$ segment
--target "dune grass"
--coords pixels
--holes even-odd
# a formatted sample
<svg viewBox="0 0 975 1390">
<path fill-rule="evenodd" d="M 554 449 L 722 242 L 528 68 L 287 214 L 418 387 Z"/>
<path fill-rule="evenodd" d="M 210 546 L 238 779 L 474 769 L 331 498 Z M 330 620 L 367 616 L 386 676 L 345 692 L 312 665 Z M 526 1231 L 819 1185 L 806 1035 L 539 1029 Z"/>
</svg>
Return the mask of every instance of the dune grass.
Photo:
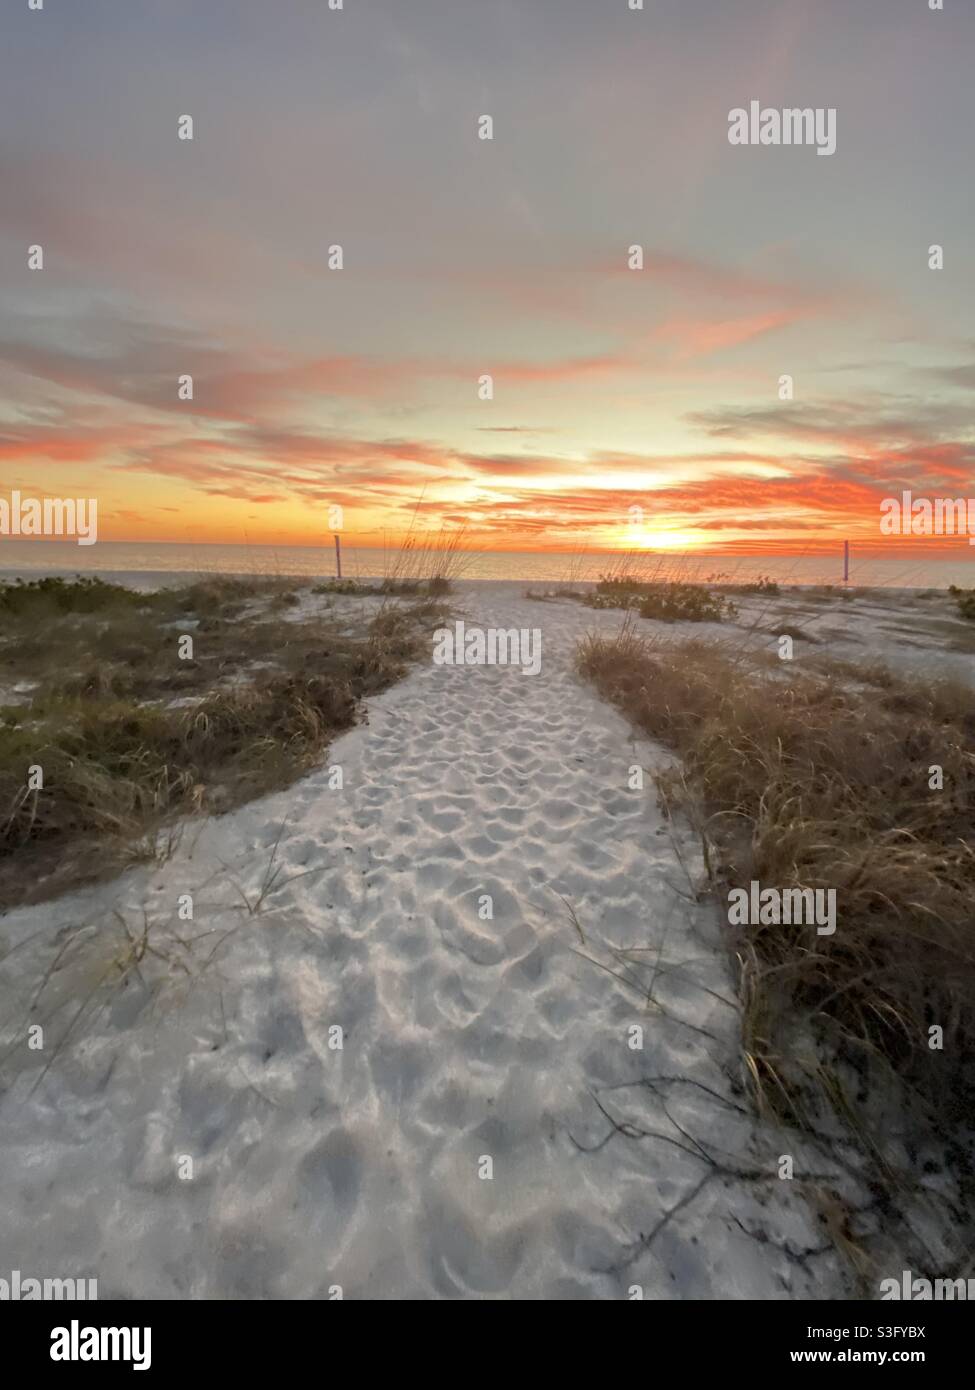
<svg viewBox="0 0 975 1390">
<path fill-rule="evenodd" d="M 0 681 L 13 675 L 30 693 L 0 706 L 0 905 L 39 900 L 159 852 L 160 832 L 183 815 L 220 812 L 289 783 L 318 762 L 331 738 L 356 722 L 360 701 L 399 679 L 422 650 L 422 633 L 442 619 L 443 607 L 433 602 L 382 607 L 370 618 L 362 614 L 353 633 L 329 613 L 302 621 L 284 621 L 280 615 L 299 601 L 292 588 L 278 581 L 217 579 L 143 595 L 88 579 L 0 586 L 0 607 L 6 615 L 0 642 Z M 180 659 L 180 643 L 192 637 L 192 657 Z"/>
<path fill-rule="evenodd" d="M 442 596 L 450 592 L 454 582 L 466 569 L 471 557 L 463 548 L 467 533 L 466 524 L 450 525 L 443 523 L 437 531 L 426 531 L 418 524 L 423 498 L 422 493 L 414 509 L 409 526 L 399 545 L 395 547 L 383 545 L 383 577 L 378 586 L 381 593 L 393 595 L 417 595 Z"/>
<path fill-rule="evenodd" d="M 724 904 L 731 887 L 835 888 L 839 921 L 834 936 L 819 936 L 813 926 L 749 926 L 735 929 L 746 1077 L 759 1108 L 813 1136 L 833 1135 L 852 1150 L 878 1205 L 902 1212 L 946 1176 L 941 1229 L 956 1225 L 962 1246 L 972 1230 L 972 1117 L 975 1100 L 975 853 L 970 840 L 975 798 L 975 710 L 970 689 L 947 682 L 907 680 L 871 671 L 852 681 L 853 669 L 773 676 L 746 655 L 712 643 L 648 640 L 629 619 L 616 637 L 587 637 L 578 653 L 579 669 L 643 731 L 677 752 L 680 763 L 657 778 L 665 802 L 683 809 L 700 829 L 712 887 Z M 944 1030 L 941 1048 L 930 1047 L 934 1026 Z M 931 787 L 935 767 L 943 768 L 943 789 Z M 927 1172 L 906 1160 L 924 1153 Z"/>
</svg>

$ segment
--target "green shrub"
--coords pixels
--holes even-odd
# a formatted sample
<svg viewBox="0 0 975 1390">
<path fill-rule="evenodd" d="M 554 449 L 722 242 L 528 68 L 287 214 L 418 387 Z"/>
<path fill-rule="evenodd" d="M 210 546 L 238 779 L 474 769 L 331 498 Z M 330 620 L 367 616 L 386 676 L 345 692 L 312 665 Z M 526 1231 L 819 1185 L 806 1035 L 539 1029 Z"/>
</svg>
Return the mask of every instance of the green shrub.
<svg viewBox="0 0 975 1390">
<path fill-rule="evenodd" d="M 642 599 L 638 610 L 641 617 L 665 621 L 720 622 L 737 614 L 737 610 L 731 601 L 712 593 L 702 586 L 688 583 L 671 583 L 651 586 L 651 591 Z"/>
<path fill-rule="evenodd" d="M 638 611 L 642 617 L 665 621 L 720 622 L 737 615 L 737 609 L 731 601 L 713 593 L 705 585 L 675 581 L 642 581 L 628 576 L 616 577 L 602 576 L 596 586 L 596 590 L 586 601 L 588 606 L 599 609 L 615 608 Z"/>
<path fill-rule="evenodd" d="M 108 583 L 95 576 L 76 576 L 72 579 L 49 577 L 29 581 L 18 578 L 0 583 L 0 610 L 8 615 L 29 613 L 46 610 L 61 613 L 81 612 L 90 613 L 109 608 L 145 606 L 144 596 L 122 586 Z"/>
</svg>

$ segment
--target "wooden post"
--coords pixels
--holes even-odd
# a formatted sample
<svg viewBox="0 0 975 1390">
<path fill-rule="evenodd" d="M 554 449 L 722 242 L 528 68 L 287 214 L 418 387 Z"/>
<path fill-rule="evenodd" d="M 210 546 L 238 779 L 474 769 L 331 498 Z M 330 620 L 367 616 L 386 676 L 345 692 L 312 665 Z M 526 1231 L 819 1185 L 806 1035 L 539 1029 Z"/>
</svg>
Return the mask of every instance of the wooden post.
<svg viewBox="0 0 975 1390">
<path fill-rule="evenodd" d="M 849 542 L 847 539 L 844 543 L 844 574 L 843 581 L 845 585 L 849 580 Z"/>
<path fill-rule="evenodd" d="M 338 580 L 342 578 L 341 554 L 340 541 L 340 536 L 336 533 L 334 536 L 336 556 L 336 571 Z"/>
</svg>

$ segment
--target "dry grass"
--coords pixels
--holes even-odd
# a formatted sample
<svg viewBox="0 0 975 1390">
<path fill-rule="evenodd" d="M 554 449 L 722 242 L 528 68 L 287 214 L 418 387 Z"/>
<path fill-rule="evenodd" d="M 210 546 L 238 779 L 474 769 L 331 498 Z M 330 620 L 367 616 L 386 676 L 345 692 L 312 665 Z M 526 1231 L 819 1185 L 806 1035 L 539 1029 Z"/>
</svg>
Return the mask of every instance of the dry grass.
<svg viewBox="0 0 975 1390">
<path fill-rule="evenodd" d="M 666 800 L 687 810 L 701 828 L 713 886 L 721 895 L 757 879 L 763 886 L 836 889 L 838 923 L 834 936 L 818 936 L 814 926 L 748 926 L 734 943 L 740 974 L 744 1053 L 748 1078 L 759 1107 L 813 1134 L 841 1134 L 859 1155 L 879 1203 L 914 1200 L 923 1180 L 898 1160 L 934 1142 L 959 1190 L 972 1199 L 970 1138 L 975 1082 L 969 1061 L 975 1048 L 975 856 L 970 839 L 975 797 L 975 716 L 970 689 L 946 682 L 905 681 L 886 671 L 842 668 L 778 679 L 771 697 L 766 675 L 744 655 L 704 642 L 668 644 L 639 636 L 631 621 L 616 638 L 589 637 L 579 650 L 579 669 L 641 729 L 676 750 L 682 766 L 658 779 Z M 944 790 L 929 789 L 929 768 L 944 768 Z M 944 1028 L 943 1051 L 929 1048 L 929 1028 Z"/>
<path fill-rule="evenodd" d="M 217 580 L 143 596 L 84 583 L 19 592 L 7 608 L 0 663 L 34 685 L 29 700 L 0 708 L 0 905 L 36 901 L 159 853 L 166 827 L 184 815 L 220 812 L 288 784 L 319 761 L 330 739 L 356 721 L 360 701 L 399 679 L 422 650 L 422 633 L 442 619 L 444 609 L 431 601 L 406 608 L 385 606 L 353 636 L 328 617 L 286 623 L 274 615 L 294 597 L 291 588 L 273 582 Z M 194 637 L 193 660 L 178 659 L 177 641 L 186 632 Z M 31 768 L 42 769 L 42 786 L 30 786 Z"/>
<path fill-rule="evenodd" d="M 427 594 L 433 596 L 442 596 L 450 592 L 454 582 L 464 571 L 471 557 L 463 548 L 467 532 L 466 525 L 451 526 L 445 523 L 436 532 L 427 532 L 417 524 L 422 495 L 414 510 L 409 527 L 400 545 L 394 549 L 384 547 L 383 578 L 379 587 L 381 592 L 393 595 Z"/>
<path fill-rule="evenodd" d="M 767 575 L 759 575 L 756 580 L 744 583 L 738 583 L 727 585 L 731 592 L 743 596 L 760 596 L 777 597 L 781 592 L 779 583 Z"/>
<path fill-rule="evenodd" d="M 960 616 L 966 619 L 975 620 L 975 589 L 965 590 L 951 585 L 949 591 L 956 604 Z"/>
</svg>

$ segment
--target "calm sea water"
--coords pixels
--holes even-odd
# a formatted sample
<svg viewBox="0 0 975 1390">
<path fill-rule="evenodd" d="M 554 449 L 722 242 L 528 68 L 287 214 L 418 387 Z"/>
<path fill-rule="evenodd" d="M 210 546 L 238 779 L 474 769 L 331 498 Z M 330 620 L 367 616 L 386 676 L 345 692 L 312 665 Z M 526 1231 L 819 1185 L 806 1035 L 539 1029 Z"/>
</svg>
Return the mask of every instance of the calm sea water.
<svg viewBox="0 0 975 1390">
<path fill-rule="evenodd" d="M 1 538 L 0 543 L 0 572 L 6 577 L 17 575 L 95 573 L 142 578 L 221 573 L 317 577 L 333 577 L 336 569 L 333 545 L 318 547 L 102 542 L 88 548 L 71 542 Z M 650 577 L 721 578 L 733 582 L 746 582 L 764 574 L 783 583 L 837 583 L 842 581 L 842 555 L 740 557 L 712 555 L 706 557 L 631 553 L 625 557 L 626 566 Z M 533 584 L 592 580 L 625 562 L 624 557 L 592 552 L 581 553 L 469 551 L 462 558 L 462 579 L 521 580 Z M 851 553 L 850 582 L 857 585 L 907 587 L 975 586 L 975 548 L 961 543 L 954 559 L 943 552 L 928 557 L 920 545 L 915 559 Z M 365 579 L 382 577 L 386 562 L 383 550 L 343 547 L 343 574 Z"/>
</svg>

